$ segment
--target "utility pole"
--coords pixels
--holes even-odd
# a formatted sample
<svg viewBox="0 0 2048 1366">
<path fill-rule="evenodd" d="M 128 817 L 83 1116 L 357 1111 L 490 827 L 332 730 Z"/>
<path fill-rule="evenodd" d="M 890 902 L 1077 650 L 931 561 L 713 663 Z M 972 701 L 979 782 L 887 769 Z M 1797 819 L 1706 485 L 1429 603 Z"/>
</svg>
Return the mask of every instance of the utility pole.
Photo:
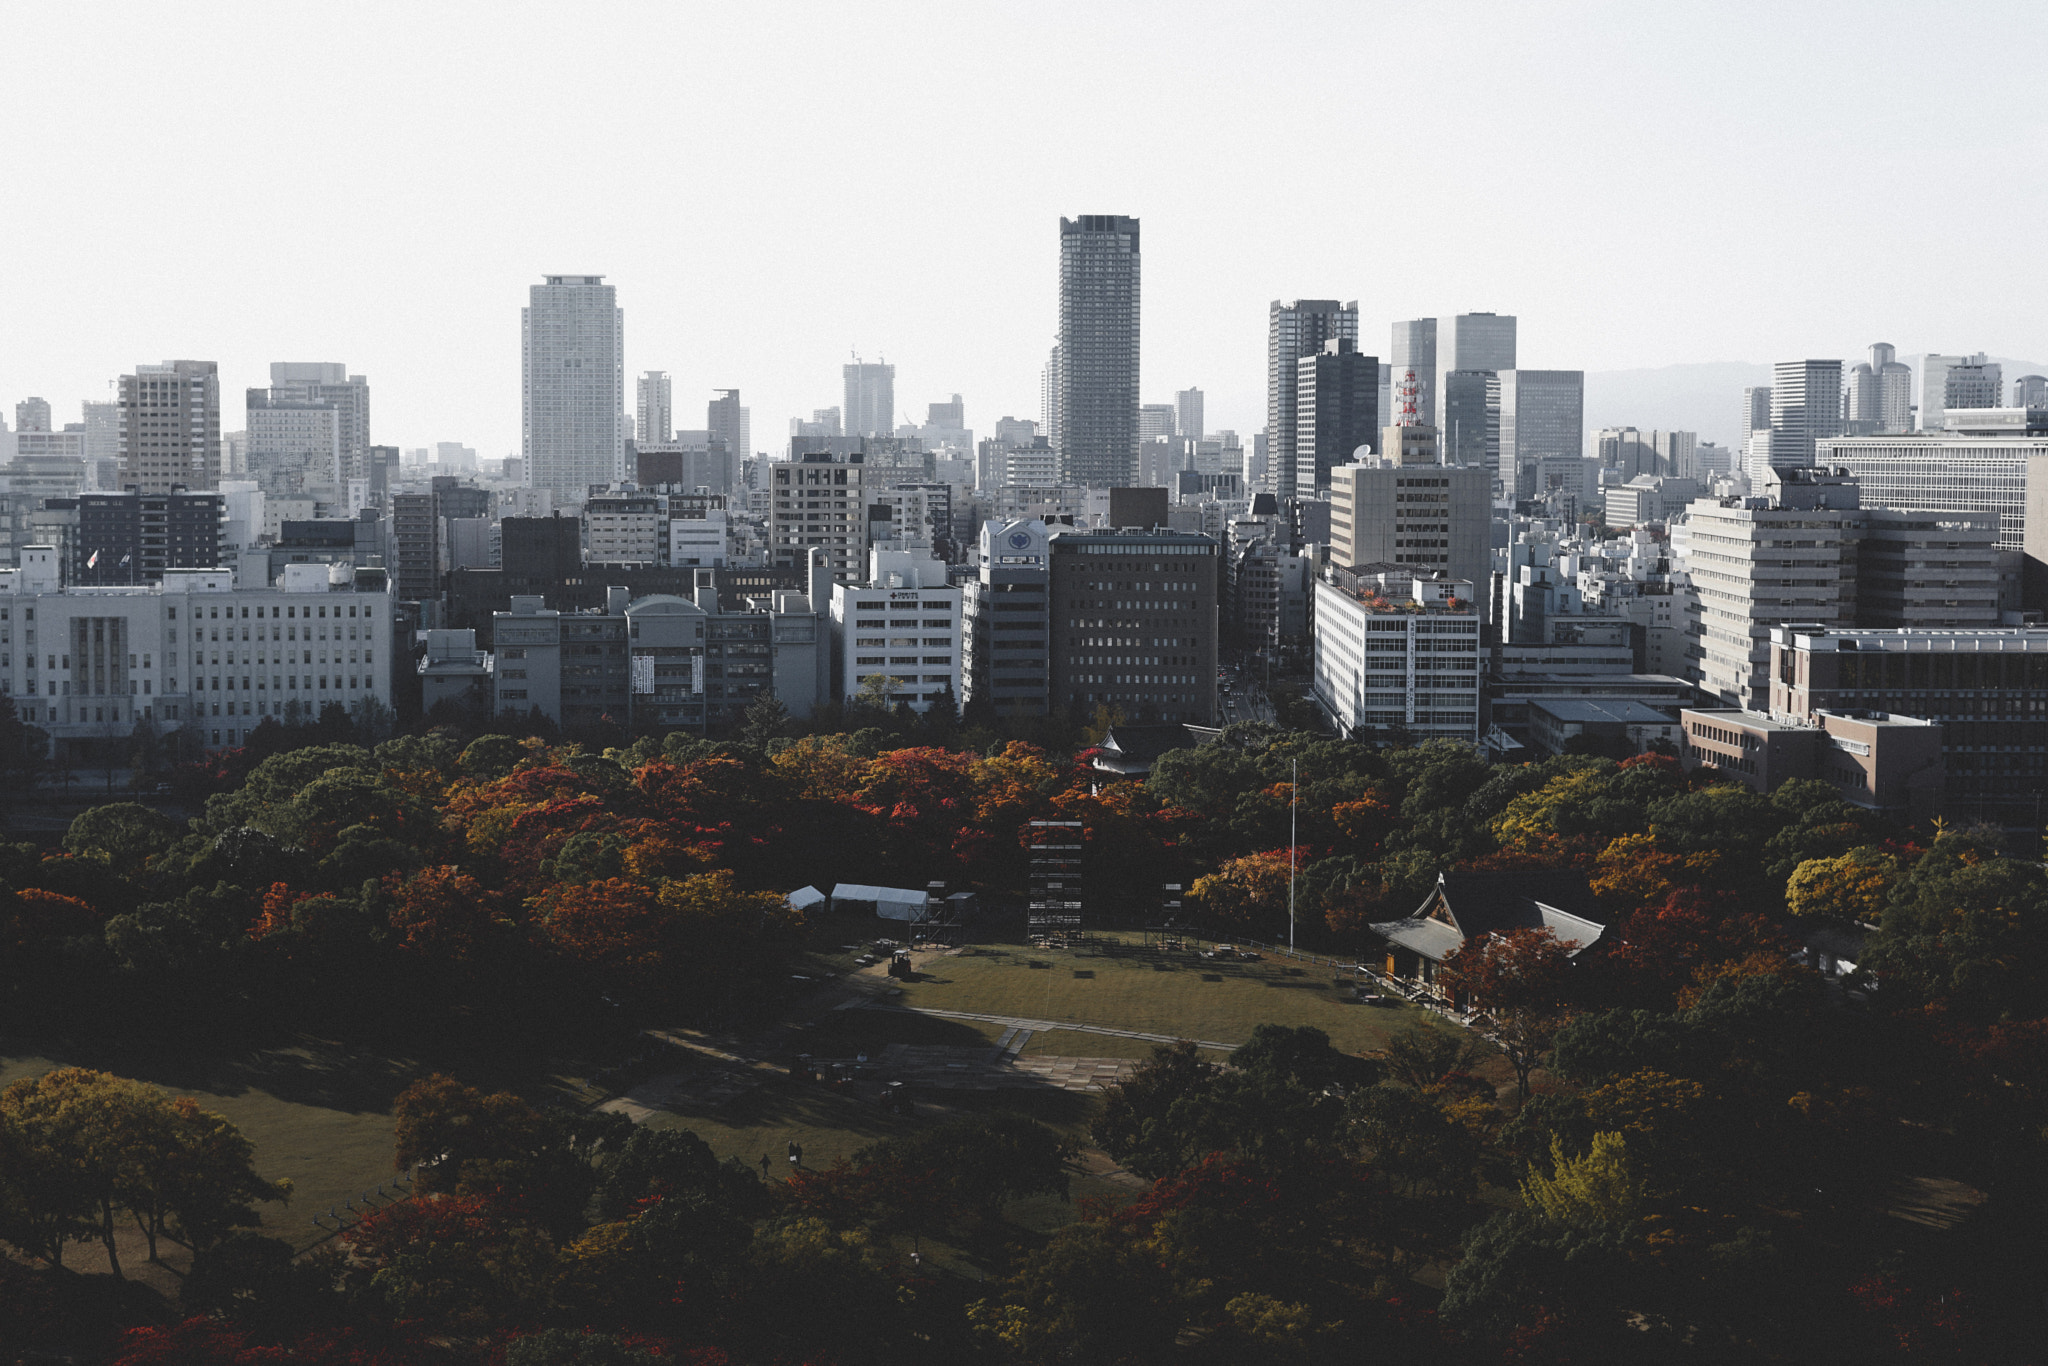
<svg viewBox="0 0 2048 1366">
<path fill-rule="evenodd" d="M 1295 947 L 1295 887 L 1298 844 L 1297 832 L 1298 822 L 1298 756 L 1292 760 L 1292 778 L 1290 794 L 1290 871 L 1289 894 L 1289 948 L 1291 954 Z"/>
</svg>

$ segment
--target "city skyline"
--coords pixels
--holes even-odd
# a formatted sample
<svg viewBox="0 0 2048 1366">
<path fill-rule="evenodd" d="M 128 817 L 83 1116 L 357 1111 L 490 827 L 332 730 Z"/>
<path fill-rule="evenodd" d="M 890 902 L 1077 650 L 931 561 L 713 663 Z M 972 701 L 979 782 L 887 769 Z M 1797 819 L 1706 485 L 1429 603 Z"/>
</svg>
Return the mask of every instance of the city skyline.
<svg viewBox="0 0 2048 1366">
<path fill-rule="evenodd" d="M 1328 15 L 1312 34 L 1216 9 L 1183 26 L 1155 5 L 1105 15 L 1085 61 L 1056 60 L 1059 28 L 1016 10 L 927 25 L 901 9 L 786 28 L 736 13 L 601 15 L 563 62 L 562 81 L 602 94 L 587 126 L 555 128 L 513 97 L 547 34 L 542 10 L 514 6 L 482 30 L 448 16 L 370 5 L 313 76 L 277 58 L 298 33 L 290 18 L 197 11 L 147 55 L 105 42 L 115 20 L 86 10 L 13 11 L 4 23 L 16 50 L 40 52 L 0 93 L 0 138 L 20 183 L 62 193 L 65 211 L 17 218 L 0 272 L 18 326 L 0 334 L 0 392 L 42 395 L 67 414 L 140 356 L 215 358 L 227 393 L 255 386 L 282 356 L 344 357 L 379 388 L 378 431 L 401 446 L 458 438 L 489 459 L 518 449 L 515 297 L 549 271 L 604 273 L 635 320 L 626 366 L 669 371 L 693 405 L 719 387 L 740 387 L 768 432 L 828 401 L 850 346 L 898 363 L 903 412 L 962 392 L 974 425 L 1037 414 L 1037 377 L 1056 324 L 1046 223 L 1098 205 L 1150 221 L 1143 401 L 1202 386 L 1211 428 L 1256 431 L 1264 405 L 1262 314 L 1269 299 L 1332 291 L 1361 299 L 1361 335 L 1377 350 L 1392 320 L 1488 308 L 1525 318 L 1523 365 L 1603 371 L 1732 358 L 1857 357 L 1870 337 L 1888 337 L 1906 353 L 2048 355 L 2048 331 L 2024 297 L 1959 289 L 1946 272 L 1906 272 L 1897 291 L 1873 296 L 1845 253 L 1834 272 L 1765 251 L 1770 240 L 1860 241 L 1909 255 L 1967 235 L 1973 258 L 2025 259 L 2030 189 L 1991 170 L 2032 142 L 2040 119 L 2000 74 L 2025 46 L 1936 33 L 1911 45 L 1922 80 L 1887 92 L 1888 139 L 1875 149 L 1841 93 L 1849 70 L 1905 51 L 1879 21 L 1843 28 L 1820 13 L 1775 16 L 1772 44 L 1753 43 L 1758 10 L 1641 17 L 1621 33 L 1588 8 L 1538 16 L 1505 9 L 1489 26 L 1373 5 Z M 1561 182 L 1521 157 L 1481 189 L 1452 183 L 1429 214 L 1398 214 L 1385 176 L 1334 182 L 1323 198 L 1253 216 L 1213 212 L 1219 193 L 1346 160 L 1352 126 L 1416 93 L 1423 74 L 1404 74 L 1356 115 L 1296 128 L 1263 93 L 1304 52 L 1366 53 L 1389 35 L 1425 48 L 1466 41 L 1456 84 L 1486 100 L 1434 99 L 1443 156 L 1499 152 L 1502 102 L 1520 106 L 1518 139 L 1555 148 L 1575 165 Z M 886 170 L 947 165 L 959 196 L 1004 204 L 911 246 L 892 222 L 798 213 L 831 179 L 831 140 L 811 137 L 828 95 L 800 91 L 770 118 L 748 72 L 832 55 L 879 74 L 851 97 Z M 275 190 L 233 216 L 219 212 L 218 176 L 148 172 L 149 215 L 111 213 L 87 167 L 119 158 L 128 129 L 175 112 L 206 167 L 231 165 L 292 123 L 343 128 L 331 159 L 274 169 Z M 1870 221 L 1851 196 L 1819 184 L 1763 196 L 1773 136 L 1791 126 L 1810 154 L 1854 176 L 1936 146 L 1965 187 L 1907 222 Z M 891 76 L 949 65 L 1042 70 L 1052 98 L 959 121 L 925 118 L 921 85 Z M 672 215 L 684 192 L 658 188 L 646 205 L 620 197 L 642 116 L 678 128 L 676 186 L 717 182 L 746 215 Z M 1141 51 L 1212 75 L 1181 93 L 1101 90 L 1085 103 L 1056 97 Z M 1935 78 L 1968 69 L 1988 108 L 1983 139 L 1936 143 Z M 732 58 L 684 92 L 647 77 L 692 24 Z M 1604 198 L 1680 199 L 1688 210 L 1645 231 L 1638 218 L 1577 213 L 1578 187 L 1599 184 Z M 1206 174 L 1131 160 L 1132 146 L 1201 146 Z M 1675 71 L 1635 59 L 1679 40 L 1698 59 Z M 1567 80 L 1590 61 L 1633 76 L 1617 84 Z M 554 178 L 538 211 L 523 201 L 530 167 Z M 324 181 L 340 169 L 358 190 L 339 214 Z M 1100 145 L 1079 131 L 1101 117 L 1131 125 Z M 2039 19 L 2015 8 L 1993 20 L 2014 35 Z M 176 254 L 175 273 L 127 266 Z M 376 72 L 368 102 L 351 72 Z M 956 317 L 983 322 L 963 345 Z M 1816 78 L 1778 80 L 1782 63 Z M 1518 213 L 1480 212 L 1507 197 Z"/>
</svg>

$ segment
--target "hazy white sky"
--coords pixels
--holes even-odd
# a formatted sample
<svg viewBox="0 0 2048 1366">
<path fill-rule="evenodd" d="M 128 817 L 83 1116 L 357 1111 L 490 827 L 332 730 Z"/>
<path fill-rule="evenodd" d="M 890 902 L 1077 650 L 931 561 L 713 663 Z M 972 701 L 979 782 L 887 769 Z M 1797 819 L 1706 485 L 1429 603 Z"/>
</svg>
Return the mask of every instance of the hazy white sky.
<svg viewBox="0 0 2048 1366">
<path fill-rule="evenodd" d="M 405 446 L 460 439 L 490 457 L 518 450 L 519 306 L 543 272 L 602 272 L 621 289 L 629 367 L 674 374 L 678 425 L 699 426 L 712 387 L 741 387 L 760 449 L 778 446 L 790 415 L 839 402 L 838 366 L 853 347 L 896 363 L 899 421 L 958 390 L 976 430 L 1037 411 L 1037 374 L 1054 333 L 1058 216 L 1126 212 L 1144 220 L 1144 398 L 1196 383 L 1209 392 L 1210 427 L 1261 425 L 1265 305 L 1276 296 L 1357 297 L 1369 350 L 1383 349 L 1390 319 L 1481 309 L 1518 313 L 1525 366 L 1606 369 L 1702 360 L 1850 355 L 1877 338 L 1917 350 L 2047 355 L 2038 62 L 2048 5 L 1980 3 L 1955 23 L 1930 4 L 1423 3 L 633 4 L 30 4 L 1 0 L 0 399 L 45 395 L 66 419 L 135 362 L 194 356 L 221 362 L 229 428 L 271 360 L 339 360 L 371 378 L 375 439 Z"/>
</svg>

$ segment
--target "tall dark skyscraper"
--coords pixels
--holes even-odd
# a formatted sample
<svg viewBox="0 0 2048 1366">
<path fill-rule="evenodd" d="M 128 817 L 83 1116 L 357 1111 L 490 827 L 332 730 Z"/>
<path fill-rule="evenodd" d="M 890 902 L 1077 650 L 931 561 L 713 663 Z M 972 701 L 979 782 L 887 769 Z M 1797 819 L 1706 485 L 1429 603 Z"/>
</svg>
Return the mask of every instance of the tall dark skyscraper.
<svg viewBox="0 0 2048 1366">
<path fill-rule="evenodd" d="M 1378 408 L 1378 358 L 1360 354 L 1350 338 L 1333 337 L 1317 352 L 1297 360 L 1296 491 L 1304 499 L 1331 487 L 1331 469 L 1349 463 L 1360 447 L 1378 448 L 1382 423 Z"/>
<path fill-rule="evenodd" d="M 1268 468 L 1275 493 L 1283 499 L 1297 496 L 1297 366 L 1301 358 L 1321 354 L 1327 341 L 1337 338 L 1357 342 L 1358 311 L 1356 302 L 1341 303 L 1326 299 L 1301 299 L 1289 303 L 1274 299 L 1269 308 L 1267 437 L 1268 441 Z M 1308 497 L 1313 488 L 1302 488 L 1300 494 Z"/>
<path fill-rule="evenodd" d="M 1140 315 L 1140 238 L 1137 218 L 1109 215 L 1086 215 L 1061 221 L 1058 370 L 1058 445 L 1063 480 L 1068 484 L 1096 487 L 1130 486 L 1137 481 L 1139 445 Z"/>
</svg>

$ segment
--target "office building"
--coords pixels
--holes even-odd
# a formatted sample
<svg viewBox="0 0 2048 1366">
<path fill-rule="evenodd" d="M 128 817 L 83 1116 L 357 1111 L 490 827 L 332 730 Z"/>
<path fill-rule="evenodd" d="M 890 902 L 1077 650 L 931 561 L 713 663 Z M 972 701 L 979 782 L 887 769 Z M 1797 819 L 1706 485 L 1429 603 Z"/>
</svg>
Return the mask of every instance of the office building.
<svg viewBox="0 0 2048 1366">
<path fill-rule="evenodd" d="M 1540 461 L 1581 458 L 1583 451 L 1583 405 L 1584 377 L 1582 371 L 1506 369 L 1499 373 L 1498 446 L 1500 458 L 1496 473 L 1503 491 L 1520 500 L 1535 497 L 1537 489 L 1537 468 Z"/>
<path fill-rule="evenodd" d="M 1609 487 L 1605 491 L 1602 521 L 1611 528 L 1625 528 L 1651 523 L 1666 523 L 1683 514 L 1700 493 L 1698 482 L 1688 478 L 1643 474 L 1631 479 L 1627 484 Z"/>
<path fill-rule="evenodd" d="M 1437 386 L 1438 428 L 1448 461 L 1464 464 L 1484 463 L 1510 492 L 1512 476 L 1501 468 L 1499 373 L 1516 368 L 1518 319 L 1511 315 L 1473 313 L 1439 320 Z"/>
<path fill-rule="evenodd" d="M 1057 366 L 1056 402 L 1047 411 L 1047 432 L 1060 456 L 1063 483 L 1095 488 L 1132 485 L 1137 471 L 1140 364 L 1141 251 L 1139 219 L 1113 215 L 1086 215 L 1060 221 L 1059 342 L 1053 357 Z"/>
<path fill-rule="evenodd" d="M 636 443 L 667 443 L 673 428 L 672 383 L 667 372 L 649 370 L 636 380 L 637 399 L 634 435 Z"/>
<path fill-rule="evenodd" d="M 273 397 L 274 389 L 249 389 L 242 454 L 235 462 L 269 497 L 303 497 L 342 486 L 343 452 L 340 411 L 334 404 Z"/>
<path fill-rule="evenodd" d="M 665 497 L 651 493 L 610 491 L 590 494 L 582 507 L 582 519 L 585 561 L 592 564 L 626 564 L 649 565 L 660 564 L 668 517 Z"/>
<path fill-rule="evenodd" d="M 2048 376 L 2036 375 L 2027 375 L 2017 378 L 2013 383 L 2011 406 L 2017 408 L 2048 408 Z"/>
<path fill-rule="evenodd" d="M 20 567 L 0 572 L 0 691 L 14 698 L 20 718 L 52 736 L 53 757 L 66 764 L 92 763 L 109 744 L 123 756 L 134 724 L 144 719 L 163 731 L 189 731 L 208 749 L 239 746 L 266 717 L 312 720 L 330 703 L 354 710 L 390 707 L 394 606 L 381 570 L 331 573 L 326 565 L 287 566 L 279 586 L 237 587 L 230 569 L 172 569 L 154 584 L 61 588 L 54 547 L 26 546 Z"/>
<path fill-rule="evenodd" d="M 735 464 L 751 455 L 750 410 L 741 405 L 739 389 L 719 389 L 707 408 L 707 431 L 714 440 L 722 440 Z M 730 491 L 734 484 L 729 476 L 721 491 Z"/>
<path fill-rule="evenodd" d="M 1981 512 L 1998 514 L 1998 548 L 2011 551 L 2025 550 L 2030 466 L 2048 453 L 2048 430 L 2028 434 L 2024 426 L 2013 427 L 2008 435 L 1990 421 L 2026 410 L 1994 409 L 1971 415 L 1987 424 L 1973 431 L 1921 431 L 1905 435 L 1835 438 L 1816 443 L 1816 463 L 1845 469 L 1857 484 L 1863 507 L 1960 513 Z"/>
<path fill-rule="evenodd" d="M 526 484 L 550 489 L 564 506 L 580 501 L 592 485 L 603 487 L 629 476 L 625 461 L 623 351 L 623 310 L 617 306 L 616 289 L 597 275 L 551 275 L 530 288 L 529 305 L 522 310 L 522 457 Z"/>
<path fill-rule="evenodd" d="M 1699 445 L 1696 432 L 1674 431 L 1652 431 L 1651 439 L 1658 463 L 1657 473 L 1683 478 L 1698 478 L 1697 450 Z"/>
<path fill-rule="evenodd" d="M 1204 393 L 1199 387 L 1176 391 L 1175 402 L 1177 431 L 1180 436 L 1191 441 L 1200 441 L 1205 434 L 1204 421 Z"/>
<path fill-rule="evenodd" d="M 15 409 L 15 428 L 17 432 L 47 432 L 51 430 L 52 410 L 48 401 L 39 397 L 31 397 L 17 403 Z"/>
<path fill-rule="evenodd" d="M 1844 433 L 1851 435 L 1894 434 L 1912 431 L 1912 368 L 1897 361 L 1894 346 L 1880 342 L 1869 347 L 1869 359 L 1855 366 L 1846 376 L 1844 392 Z"/>
<path fill-rule="evenodd" d="M 1293 443 L 1296 471 L 1293 485 L 1297 498 L 1308 499 L 1330 488 L 1332 469 L 1375 451 L 1380 437 L 1381 419 L 1378 409 L 1378 358 L 1359 354 L 1352 338 L 1338 336 L 1327 339 L 1320 349 L 1296 360 L 1295 430 Z M 1350 315 L 1355 330 L 1355 309 Z"/>
<path fill-rule="evenodd" d="M 793 568 L 809 564 L 809 550 L 819 549 L 834 580 L 851 583 L 865 571 L 869 557 L 864 458 L 858 454 L 841 459 L 814 453 L 796 460 L 775 463 L 771 468 L 772 498 L 769 519 L 769 550 L 771 566 Z"/>
<path fill-rule="evenodd" d="M 550 609 L 539 595 L 516 595 L 492 618 L 494 711 L 524 713 L 536 711 L 566 726 L 608 719 L 627 725 L 705 731 L 736 724 L 749 704 L 766 692 L 778 697 L 793 717 L 806 718 L 831 695 L 830 646 L 823 619 L 821 594 L 830 591 L 821 569 L 814 580 L 792 586 L 744 585 L 717 570 L 701 569 L 679 580 L 679 591 L 637 594 L 626 584 L 607 587 L 602 604 L 578 610 Z"/>
<path fill-rule="evenodd" d="M 1738 431 L 1738 449 L 1746 446 L 1752 434 L 1759 432 L 1768 432 L 1771 427 L 1772 389 L 1768 386 L 1746 387 L 1743 392 L 1742 416 Z"/>
<path fill-rule="evenodd" d="M 1220 579 L 1217 542 L 1208 536 L 1167 530 L 1059 529 L 1050 536 L 1052 673 L 1050 705 L 1058 711 L 1089 717 L 1101 706 L 1129 721 L 1214 723 Z"/>
<path fill-rule="evenodd" d="M 834 584 L 830 612 L 836 688 L 848 702 L 871 690 L 868 680 L 879 679 L 880 699 L 886 707 L 904 704 L 921 713 L 938 704 L 958 708 L 962 684 L 962 590 L 950 584 L 946 564 L 919 552 L 877 546 L 871 551 L 865 582 Z"/>
<path fill-rule="evenodd" d="M 1440 438 L 1447 457 L 1455 462 L 1486 467 L 1490 476 L 1498 480 L 1499 373 L 1490 371 L 1456 370 L 1439 374 L 1438 408 L 1444 420 Z M 1512 479 L 1504 492 L 1512 493 Z"/>
<path fill-rule="evenodd" d="M 703 489 L 718 494 L 732 494 L 737 487 L 736 459 L 725 438 L 709 430 L 672 431 L 667 442 L 636 443 L 633 480 L 643 487 L 672 486 L 685 490 Z"/>
<path fill-rule="evenodd" d="M 224 565 L 223 544 L 224 501 L 221 492 L 178 492 L 159 494 L 124 492 L 80 492 L 77 501 L 77 528 L 69 545 L 65 581 L 72 586 L 132 585 L 159 582 L 169 569 L 215 569 Z"/>
<path fill-rule="evenodd" d="M 1387 428 L 1382 440 L 1393 454 L 1334 468 L 1330 491 L 1330 563 L 1345 568 L 1367 565 L 1399 565 L 1412 573 L 1443 574 L 1451 578 L 1484 583 L 1491 569 L 1491 475 L 1481 467 L 1437 464 L 1433 431 L 1426 428 Z"/>
<path fill-rule="evenodd" d="M 842 417 L 844 434 L 851 437 L 879 436 L 890 437 L 895 433 L 894 366 L 884 363 L 867 363 L 856 359 L 842 368 L 844 397 Z"/>
<path fill-rule="evenodd" d="M 140 366 L 119 378 L 121 485 L 146 493 L 169 493 L 174 487 L 192 490 L 217 488 L 221 472 L 220 401 L 217 365 L 210 361 L 179 360 Z"/>
<path fill-rule="evenodd" d="M 1699 595 L 1701 610 L 1701 686 L 1708 695 L 1743 710 L 1762 710 L 1769 698 L 1770 628 L 1792 621 L 1840 628 L 1854 624 L 1854 576 L 1844 547 L 1854 547 L 1860 522 L 1856 484 L 1833 470 L 1788 468 L 1774 471 L 1763 497 L 1696 500 L 1689 509 L 1687 569 Z"/>
<path fill-rule="evenodd" d="M 2006 605 L 2017 606 L 2017 555 L 1997 550 L 1998 518 L 1994 513 L 1886 509 L 1865 505 L 1860 512 L 1855 562 L 1855 625 L 1864 628 L 1976 629 L 1999 626 Z"/>
<path fill-rule="evenodd" d="M 1389 425 L 1437 427 L 1437 319 L 1430 318 L 1394 322 L 1392 326 L 1390 363 L 1396 410 L 1385 419 Z"/>
<path fill-rule="evenodd" d="M 1050 605 L 1049 530 L 1043 521 L 1033 518 L 983 522 L 976 552 L 976 576 L 963 586 L 963 709 L 985 710 L 997 716 L 1042 716 L 1050 712 Z"/>
<path fill-rule="evenodd" d="M 397 596 L 403 601 L 428 602 L 441 597 L 444 576 L 449 570 L 447 525 L 451 520 L 489 518 L 490 494 L 485 490 L 461 484 L 454 475 L 435 475 L 431 479 L 427 493 L 399 493 L 392 498 L 391 570 Z"/>
<path fill-rule="evenodd" d="M 1770 464 L 1780 468 L 1798 468 L 1815 464 L 1815 441 L 1840 436 L 1842 423 L 1841 368 L 1840 360 L 1803 360 L 1777 363 L 1771 395 Z"/>
<path fill-rule="evenodd" d="M 1946 415 L 1949 408 L 1989 408 L 1998 406 L 2002 395 L 2001 368 L 1981 352 L 1967 355 L 1926 354 L 1921 360 L 1921 400 L 1917 429 L 1928 432 L 1940 432 L 1947 426 Z"/>
<path fill-rule="evenodd" d="M 1298 489 L 1300 359 L 1322 353 L 1330 340 L 1343 340 L 1352 343 L 1349 354 L 1357 355 L 1358 313 L 1356 301 L 1342 303 L 1332 299 L 1299 299 L 1289 302 L 1274 300 L 1269 306 L 1267 349 L 1267 403 L 1268 469 L 1272 491 L 1283 500 L 1313 496 L 1313 487 Z"/>
<path fill-rule="evenodd" d="M 1362 572 L 1331 566 L 1315 584 L 1313 668 L 1316 697 L 1344 735 L 1376 740 L 1448 738 L 1476 744 L 1480 737 L 1481 620 L 1469 581 L 1402 572 Z"/>
<path fill-rule="evenodd" d="M 1146 442 L 1171 440 L 1176 434 L 1176 412 L 1173 404 L 1146 404 L 1139 407 L 1139 431 L 1141 444 Z"/>
<path fill-rule="evenodd" d="M 1864 709 L 1849 711 L 1818 710 L 1795 717 L 1751 711 L 1682 709 L 1680 759 L 1687 771 L 1705 767 L 1763 794 L 1795 778 L 1830 783 L 1842 800 L 1902 822 L 1925 820 L 1941 814 L 1946 803 L 1943 727 L 1920 718 Z"/>
<path fill-rule="evenodd" d="M 2038 627 L 1967 630 L 1823 630 L 1796 623 L 1772 632 L 1771 716 L 1798 719 L 1824 712 L 1855 714 L 1875 712 L 1916 718 L 1939 725 L 1949 815 L 2040 829 L 2042 793 L 2048 792 L 2048 631 Z"/>
<path fill-rule="evenodd" d="M 346 481 L 367 476 L 371 439 L 370 391 L 365 376 L 348 374 L 346 364 L 319 362 L 277 362 L 270 365 L 269 403 L 281 407 L 329 407 L 334 411 L 337 451 L 332 481 L 345 485 Z M 252 429 L 251 456 L 257 450 Z M 255 394 L 263 391 L 250 390 L 252 408 Z"/>
</svg>

